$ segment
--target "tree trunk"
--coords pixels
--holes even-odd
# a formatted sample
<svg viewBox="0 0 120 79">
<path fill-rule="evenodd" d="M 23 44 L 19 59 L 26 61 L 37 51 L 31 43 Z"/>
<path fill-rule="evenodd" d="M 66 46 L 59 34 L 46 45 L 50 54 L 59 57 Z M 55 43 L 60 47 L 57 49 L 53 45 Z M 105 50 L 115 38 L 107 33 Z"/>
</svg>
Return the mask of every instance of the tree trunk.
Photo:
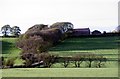
<svg viewBox="0 0 120 79">
<path fill-rule="evenodd" d="M 90 61 L 89 66 L 90 69 L 92 65 L 92 61 Z"/>
</svg>

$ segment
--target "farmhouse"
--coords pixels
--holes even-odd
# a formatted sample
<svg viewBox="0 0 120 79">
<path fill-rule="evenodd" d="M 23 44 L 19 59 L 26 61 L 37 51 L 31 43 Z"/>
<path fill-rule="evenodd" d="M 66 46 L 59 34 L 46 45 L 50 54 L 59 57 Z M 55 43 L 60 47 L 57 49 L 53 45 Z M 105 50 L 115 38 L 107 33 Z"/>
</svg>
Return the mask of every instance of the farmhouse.
<svg viewBox="0 0 120 79">
<path fill-rule="evenodd" d="M 86 35 L 90 35 L 90 29 L 88 28 L 79 28 L 77 29 L 73 29 L 73 36 L 77 36 Z"/>
</svg>

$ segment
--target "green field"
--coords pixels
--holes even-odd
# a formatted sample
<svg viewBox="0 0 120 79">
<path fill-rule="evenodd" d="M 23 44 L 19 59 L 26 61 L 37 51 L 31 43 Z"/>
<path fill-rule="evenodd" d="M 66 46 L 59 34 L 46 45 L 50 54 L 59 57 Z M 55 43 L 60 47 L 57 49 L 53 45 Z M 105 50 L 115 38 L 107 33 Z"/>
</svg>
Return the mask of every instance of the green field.
<svg viewBox="0 0 120 79">
<path fill-rule="evenodd" d="M 118 41 L 120 41 L 118 38 L 119 37 L 95 37 L 93 38 L 70 38 L 63 41 L 57 45 L 49 49 L 49 52 L 52 53 L 57 54 L 61 56 L 71 56 L 78 53 L 84 53 L 88 52 L 90 53 L 101 54 L 105 56 L 105 57 L 109 59 L 109 58 L 113 58 L 118 59 Z M 3 69 L 3 76 L 31 76 L 33 77 L 38 76 L 42 77 L 40 76 L 57 76 L 55 77 L 63 76 L 67 77 L 72 76 L 85 76 L 87 75 L 89 77 L 100 76 L 104 77 L 107 76 L 111 77 L 112 76 L 118 76 L 117 74 L 118 62 L 116 61 L 115 61 L 106 62 L 104 68 L 70 68 L 60 68 L 62 67 L 61 64 L 56 64 L 51 67 L 54 67 L 49 69 L 41 68 L 35 68 L 29 69 L 31 68 L 23 69 Z M 15 57 L 20 55 L 18 54 L 22 51 L 15 46 L 15 41 L 18 39 L 16 38 L 2 38 L 2 40 L 1 40 L 3 45 L 2 46 L 2 55 L 5 57 Z M 27 75 L 23 74 L 25 73 L 30 73 Z M 20 62 L 19 58 L 17 62 Z M 98 72 L 100 72 L 99 74 L 95 74 Z M 74 71 L 75 72 L 70 72 L 70 71 Z M 47 73 L 48 74 L 43 74 L 43 73 Z M 12 75 L 15 74 L 17 75 Z M 59 68 L 56 68 L 57 67 Z M 110 72 L 111 71 L 113 72 Z M 78 73 L 75 73 L 76 72 Z M 10 74 L 7 74 L 8 73 Z M 54 74 L 55 73 L 57 74 Z M 85 73 L 87 74 L 84 74 Z"/>
<path fill-rule="evenodd" d="M 2 56 L 7 57 L 14 57 L 19 56 L 20 51 L 21 53 L 20 49 L 17 48 L 16 45 L 17 38 L 2 38 L 0 41 L 1 42 L 2 40 Z"/>
<path fill-rule="evenodd" d="M 22 69 L 17 68 L 15 69 L 4 69 L 2 73 L 3 75 L 1 76 L 6 77 L 87 77 L 85 76 L 90 77 L 118 77 L 118 69 L 116 68 L 104 68 L 100 69 L 94 68 L 90 69 L 92 68 L 24 68 L 26 69 L 20 68 Z M 112 73 L 111 71 L 112 69 Z"/>
</svg>

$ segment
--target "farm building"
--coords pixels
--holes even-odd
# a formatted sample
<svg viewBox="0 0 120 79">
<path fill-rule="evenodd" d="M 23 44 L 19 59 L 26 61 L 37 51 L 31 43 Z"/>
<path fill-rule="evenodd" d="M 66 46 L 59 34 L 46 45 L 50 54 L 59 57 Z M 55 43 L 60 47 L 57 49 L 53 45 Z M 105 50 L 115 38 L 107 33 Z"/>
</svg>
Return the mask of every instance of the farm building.
<svg viewBox="0 0 120 79">
<path fill-rule="evenodd" d="M 92 35 L 101 35 L 103 33 L 99 32 L 101 31 L 95 30 L 92 32 Z"/>
<path fill-rule="evenodd" d="M 79 36 L 86 35 L 90 35 L 90 29 L 88 28 L 81 28 L 77 29 L 73 29 L 73 36 Z"/>
</svg>

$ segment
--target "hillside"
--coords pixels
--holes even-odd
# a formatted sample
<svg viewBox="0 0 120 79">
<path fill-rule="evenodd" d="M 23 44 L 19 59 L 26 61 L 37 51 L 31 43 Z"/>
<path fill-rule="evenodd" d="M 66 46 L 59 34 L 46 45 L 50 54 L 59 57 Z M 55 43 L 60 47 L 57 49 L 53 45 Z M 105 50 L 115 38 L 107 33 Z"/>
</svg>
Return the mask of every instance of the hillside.
<svg viewBox="0 0 120 79">
<path fill-rule="evenodd" d="M 18 56 L 21 51 L 19 51 L 21 50 L 16 47 L 16 42 L 18 38 L 2 38 L 0 41 L 1 42 L 2 40 L 2 55 L 5 57 L 14 57 Z"/>
<path fill-rule="evenodd" d="M 61 56 L 69 56 L 80 53 L 92 53 L 104 55 L 105 57 L 109 59 L 110 58 L 115 58 L 117 60 L 118 58 L 118 42 L 117 44 L 118 40 L 119 42 L 118 37 L 95 37 L 93 38 L 69 38 L 63 41 L 57 45 L 53 47 L 50 48 L 49 51 L 51 53 L 57 54 Z M 16 57 L 20 55 L 18 54 L 22 51 L 16 47 L 16 44 L 17 38 L 2 38 L 2 55 L 5 57 Z M 117 65 L 117 61 L 111 61 L 113 62 L 111 62 L 106 66 L 109 67 L 116 67 Z"/>
</svg>

